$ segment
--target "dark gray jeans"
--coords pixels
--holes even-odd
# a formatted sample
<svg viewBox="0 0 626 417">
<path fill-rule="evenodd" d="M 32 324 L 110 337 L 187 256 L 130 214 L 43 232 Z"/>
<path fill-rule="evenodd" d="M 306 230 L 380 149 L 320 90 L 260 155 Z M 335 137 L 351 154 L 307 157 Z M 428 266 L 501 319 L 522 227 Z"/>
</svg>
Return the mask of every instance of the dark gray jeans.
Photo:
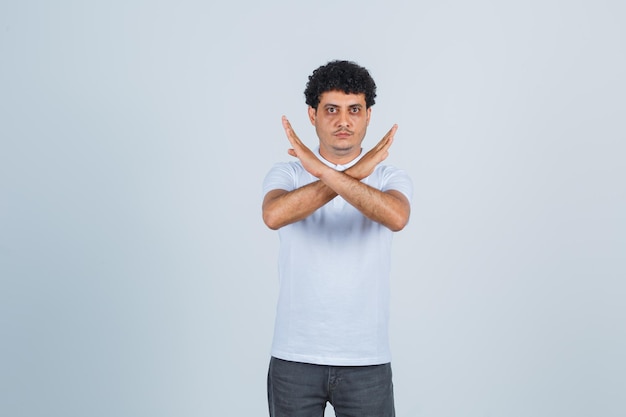
<svg viewBox="0 0 626 417">
<path fill-rule="evenodd" d="M 337 417 L 395 417 L 391 364 L 367 366 L 335 366 L 317 365 L 287 361 L 272 357 L 270 362 L 267 387 L 269 411 L 270 417 L 323 417 L 327 402 L 332 404 Z"/>
</svg>

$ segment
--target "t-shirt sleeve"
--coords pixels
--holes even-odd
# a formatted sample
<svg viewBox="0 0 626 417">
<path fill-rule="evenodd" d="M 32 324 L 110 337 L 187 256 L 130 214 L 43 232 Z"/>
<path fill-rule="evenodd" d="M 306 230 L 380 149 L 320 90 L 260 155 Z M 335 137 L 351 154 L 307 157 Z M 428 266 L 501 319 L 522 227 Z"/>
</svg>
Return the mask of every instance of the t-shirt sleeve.
<svg viewBox="0 0 626 417">
<path fill-rule="evenodd" d="M 406 171 L 400 169 L 394 168 L 388 166 L 385 167 L 383 185 L 381 191 L 397 190 L 406 196 L 410 203 L 412 199 L 413 189 L 413 185 L 411 180 Z"/>
<path fill-rule="evenodd" d="M 289 191 L 291 191 L 296 188 L 296 173 L 293 164 L 286 162 L 282 162 L 274 165 L 266 175 L 263 182 L 263 197 L 270 191 L 278 189 Z"/>
</svg>

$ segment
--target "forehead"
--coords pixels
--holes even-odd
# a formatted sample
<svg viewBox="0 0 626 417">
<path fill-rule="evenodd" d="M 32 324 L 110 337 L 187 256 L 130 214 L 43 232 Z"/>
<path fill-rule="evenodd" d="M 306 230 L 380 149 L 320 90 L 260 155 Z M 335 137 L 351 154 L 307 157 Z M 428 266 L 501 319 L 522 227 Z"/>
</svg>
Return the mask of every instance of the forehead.
<svg viewBox="0 0 626 417">
<path fill-rule="evenodd" d="M 327 105 L 346 106 L 361 105 L 365 108 L 365 93 L 352 94 L 348 94 L 342 91 L 333 90 L 322 93 L 320 97 L 320 105 Z"/>
</svg>

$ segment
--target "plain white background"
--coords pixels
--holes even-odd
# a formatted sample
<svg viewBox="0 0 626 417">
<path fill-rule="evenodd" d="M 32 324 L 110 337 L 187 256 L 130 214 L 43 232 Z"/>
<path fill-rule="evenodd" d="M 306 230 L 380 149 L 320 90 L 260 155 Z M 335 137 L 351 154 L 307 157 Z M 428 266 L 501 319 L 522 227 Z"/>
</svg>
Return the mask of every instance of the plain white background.
<svg viewBox="0 0 626 417">
<path fill-rule="evenodd" d="M 7 1 L 0 3 L 0 414 L 7 416 L 267 416 L 265 383 L 277 291 L 277 235 L 261 224 L 261 179 L 274 162 L 290 159 L 279 119 L 285 113 L 305 142 L 314 147 L 317 138 L 306 118 L 303 90 L 310 71 L 332 59 L 352 59 L 369 68 L 380 89 L 364 147 L 370 148 L 395 122 L 400 126 L 388 162 L 407 170 L 416 184 L 410 226 L 395 236 L 392 281 L 392 345 L 397 415 L 407 417 L 485 417 L 622 416 L 626 414 L 626 265 L 625 115 L 626 111 L 626 7 L 622 1 L 532 1 L 295 2 L 271 0 L 267 2 L 135 1 Z"/>
</svg>

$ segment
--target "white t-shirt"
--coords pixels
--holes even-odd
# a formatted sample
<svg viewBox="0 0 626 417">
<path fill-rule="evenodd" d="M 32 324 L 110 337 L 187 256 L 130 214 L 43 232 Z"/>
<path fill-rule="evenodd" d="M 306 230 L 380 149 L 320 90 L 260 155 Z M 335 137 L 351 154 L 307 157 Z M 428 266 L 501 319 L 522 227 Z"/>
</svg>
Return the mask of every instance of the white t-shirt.
<svg viewBox="0 0 626 417">
<path fill-rule="evenodd" d="M 368 219 L 339 195 L 305 219 L 279 229 L 280 244 L 279 259 L 279 295 L 271 356 L 286 360 L 316 364 L 344 366 L 383 364 L 391 361 L 388 337 L 390 257 L 393 231 L 384 226 Z M 275 189 L 293 190 L 318 180 L 303 168 L 299 161 L 275 164 L 263 182 L 263 194 Z M 390 166 L 379 165 L 363 182 L 382 191 L 399 190 L 411 201 L 413 184 L 405 172 Z M 318 148 L 317 155 L 326 165 L 342 171 L 355 164 L 360 157 L 346 165 L 337 166 L 322 158 Z"/>
</svg>

